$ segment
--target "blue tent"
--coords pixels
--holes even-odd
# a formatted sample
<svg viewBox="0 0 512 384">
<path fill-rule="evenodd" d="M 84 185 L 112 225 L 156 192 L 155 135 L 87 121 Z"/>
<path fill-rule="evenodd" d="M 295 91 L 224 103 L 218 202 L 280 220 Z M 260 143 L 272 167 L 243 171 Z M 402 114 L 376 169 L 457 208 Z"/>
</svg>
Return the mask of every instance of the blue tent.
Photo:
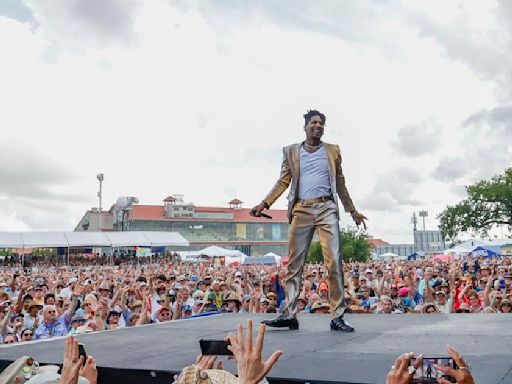
<svg viewBox="0 0 512 384">
<path fill-rule="evenodd" d="M 425 256 L 424 252 L 414 252 L 414 253 L 408 256 L 407 259 L 410 260 L 415 260 L 419 257 L 423 257 Z"/>
<path fill-rule="evenodd" d="M 482 256 L 488 258 L 492 257 L 501 256 L 502 255 L 500 246 L 492 246 L 488 245 L 490 246 L 478 246 L 470 253 L 476 256 Z"/>
</svg>

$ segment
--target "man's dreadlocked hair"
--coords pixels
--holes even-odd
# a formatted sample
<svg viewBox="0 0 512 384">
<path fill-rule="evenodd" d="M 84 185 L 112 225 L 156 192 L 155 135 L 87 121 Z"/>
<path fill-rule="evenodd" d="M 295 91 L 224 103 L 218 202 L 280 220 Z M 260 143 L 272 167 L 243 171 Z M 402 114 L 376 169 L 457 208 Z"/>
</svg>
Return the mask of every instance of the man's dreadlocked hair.
<svg viewBox="0 0 512 384">
<path fill-rule="evenodd" d="M 307 125 L 314 116 L 319 116 L 321 119 L 323 124 L 325 125 L 326 119 L 325 115 L 322 113 L 316 110 L 308 110 L 306 114 L 303 115 L 303 116 L 305 120 L 305 125 Z"/>
</svg>

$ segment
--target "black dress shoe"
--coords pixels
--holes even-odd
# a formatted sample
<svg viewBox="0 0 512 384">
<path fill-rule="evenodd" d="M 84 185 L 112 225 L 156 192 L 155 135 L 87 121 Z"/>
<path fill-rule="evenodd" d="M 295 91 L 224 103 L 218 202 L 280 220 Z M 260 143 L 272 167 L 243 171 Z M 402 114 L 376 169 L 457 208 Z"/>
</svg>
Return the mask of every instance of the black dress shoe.
<svg viewBox="0 0 512 384">
<path fill-rule="evenodd" d="M 330 329 L 333 330 L 345 332 L 352 332 L 354 331 L 354 327 L 344 320 L 343 315 L 338 317 L 331 320 L 330 325 Z"/>
<path fill-rule="evenodd" d="M 291 330 L 295 330 L 299 328 L 299 324 L 297 318 L 295 317 L 288 317 L 280 316 L 276 318 L 271 320 L 263 320 L 262 323 L 270 327 L 283 328 L 287 327 Z"/>
</svg>

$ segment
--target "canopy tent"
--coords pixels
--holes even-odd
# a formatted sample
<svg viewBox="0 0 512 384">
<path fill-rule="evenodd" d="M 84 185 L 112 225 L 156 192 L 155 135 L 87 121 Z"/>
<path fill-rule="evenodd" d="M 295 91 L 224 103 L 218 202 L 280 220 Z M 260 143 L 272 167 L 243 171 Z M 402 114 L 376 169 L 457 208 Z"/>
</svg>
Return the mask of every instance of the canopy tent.
<svg viewBox="0 0 512 384">
<path fill-rule="evenodd" d="M 461 255 L 465 255 L 471 252 L 472 248 L 465 246 L 461 245 L 457 245 L 453 247 L 444 251 L 444 254 Z"/>
<path fill-rule="evenodd" d="M 23 240 L 22 233 L 18 232 L 0 232 L 0 248 L 23 248 Z"/>
<path fill-rule="evenodd" d="M 0 232 L 0 248 L 17 248 L 21 249 L 34 248 L 51 248 L 92 247 L 92 246 L 103 247 L 144 246 L 150 247 L 169 246 L 189 246 L 189 242 L 177 232 L 139 232 L 135 231 L 121 232 L 85 232 Z"/>
<path fill-rule="evenodd" d="M 415 252 L 413 253 L 406 258 L 409 260 L 415 260 L 419 257 L 423 257 L 424 255 L 424 253 L 419 252 Z"/>
<path fill-rule="evenodd" d="M 274 257 L 277 263 L 280 263 L 282 259 L 282 257 L 272 252 L 269 252 L 262 256 L 265 257 Z"/>
<path fill-rule="evenodd" d="M 377 255 L 377 258 L 382 259 L 387 259 L 396 258 L 399 256 L 396 254 L 391 252 L 387 252 L 380 255 Z"/>
<path fill-rule="evenodd" d="M 69 242 L 74 247 L 110 247 L 111 244 L 107 237 L 101 232 L 69 232 L 64 234 Z"/>
<path fill-rule="evenodd" d="M 112 245 L 114 247 L 124 247 L 135 246 L 150 247 L 151 243 L 147 237 L 145 236 L 143 232 L 133 231 L 127 231 L 125 232 L 106 232 L 105 235 Z"/>
<path fill-rule="evenodd" d="M 483 256 L 488 258 L 491 257 L 501 256 L 502 255 L 501 248 L 498 246 L 479 246 L 477 247 L 470 252 L 474 256 Z"/>
<path fill-rule="evenodd" d="M 49 248 L 68 247 L 69 243 L 66 237 L 63 232 L 22 232 L 23 242 L 23 246 L 20 248 Z"/>
<path fill-rule="evenodd" d="M 259 256 L 261 257 L 246 257 L 243 263 L 245 265 L 275 265 L 276 261 L 275 257 Z"/>
<path fill-rule="evenodd" d="M 203 249 L 199 251 L 197 251 L 198 255 L 202 255 L 210 257 L 225 257 L 229 256 L 232 257 L 238 257 L 238 258 L 246 256 L 243 252 L 236 250 L 230 250 L 217 246 L 210 246 L 208 247 Z"/>
</svg>

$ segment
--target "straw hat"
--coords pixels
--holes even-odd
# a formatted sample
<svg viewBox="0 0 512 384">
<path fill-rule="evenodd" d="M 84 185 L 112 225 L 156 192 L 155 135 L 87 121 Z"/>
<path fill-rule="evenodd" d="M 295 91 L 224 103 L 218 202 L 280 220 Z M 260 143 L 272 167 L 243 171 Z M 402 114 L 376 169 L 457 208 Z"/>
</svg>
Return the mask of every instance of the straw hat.
<svg viewBox="0 0 512 384">
<path fill-rule="evenodd" d="M 175 377 L 175 383 L 178 384 L 238 384 L 238 378 L 234 375 L 224 370 L 212 369 L 204 370 L 194 365 L 184 368 L 179 377 Z M 259 384 L 268 384 L 268 380 L 264 379 L 259 382 Z"/>
</svg>

